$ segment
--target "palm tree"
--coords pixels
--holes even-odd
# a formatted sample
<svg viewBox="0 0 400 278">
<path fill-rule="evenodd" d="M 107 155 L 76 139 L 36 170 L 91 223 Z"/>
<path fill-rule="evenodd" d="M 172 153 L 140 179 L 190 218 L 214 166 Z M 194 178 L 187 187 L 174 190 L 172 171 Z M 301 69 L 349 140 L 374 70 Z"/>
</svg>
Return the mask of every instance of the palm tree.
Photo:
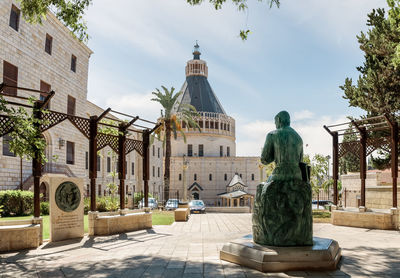
<svg viewBox="0 0 400 278">
<path fill-rule="evenodd" d="M 165 86 L 161 86 L 164 92 L 162 93 L 157 87 L 155 92 L 151 93 L 156 96 L 150 100 L 158 102 L 162 105 L 161 116 L 158 121 L 162 125 L 154 132 L 158 139 L 163 141 L 163 145 L 165 148 L 165 162 L 164 185 L 164 200 L 169 200 L 170 176 L 170 168 L 171 146 L 171 134 L 173 134 L 176 140 L 179 132 L 182 136 L 186 144 L 186 137 L 182 129 L 182 123 L 184 123 L 190 128 L 196 128 L 201 132 L 199 125 L 195 119 L 195 118 L 199 116 L 194 106 L 187 104 L 181 104 L 179 113 L 174 113 L 173 108 L 182 92 L 174 93 L 174 87 L 171 87 L 170 92 Z M 154 136 L 152 136 L 152 140 L 154 140 Z"/>
</svg>

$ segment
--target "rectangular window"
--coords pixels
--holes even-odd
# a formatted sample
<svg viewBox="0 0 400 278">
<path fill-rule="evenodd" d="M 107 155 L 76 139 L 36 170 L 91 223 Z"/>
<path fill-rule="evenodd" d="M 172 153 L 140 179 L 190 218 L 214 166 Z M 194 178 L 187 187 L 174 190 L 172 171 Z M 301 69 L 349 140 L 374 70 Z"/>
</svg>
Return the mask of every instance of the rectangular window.
<svg viewBox="0 0 400 278">
<path fill-rule="evenodd" d="M 8 134 L 3 136 L 3 154 L 4 156 L 8 156 L 15 157 L 16 155 L 12 152 L 10 150 L 10 143 L 9 143 L 12 139 L 10 135 L 9 136 Z"/>
<path fill-rule="evenodd" d="M 101 158 L 98 154 L 97 156 L 97 171 L 100 171 L 101 169 Z"/>
<path fill-rule="evenodd" d="M 153 144 L 152 149 L 152 154 L 154 158 L 155 155 L 155 147 Z"/>
<path fill-rule="evenodd" d="M 160 177 L 160 167 L 159 166 L 157 171 L 158 173 L 158 177 Z"/>
<path fill-rule="evenodd" d="M 188 144 L 188 156 L 191 157 L 193 156 L 193 145 L 192 144 Z"/>
<path fill-rule="evenodd" d="M 220 157 L 223 157 L 223 146 L 220 146 Z"/>
<path fill-rule="evenodd" d="M 209 174 L 209 180 L 212 181 L 212 174 Z"/>
<path fill-rule="evenodd" d="M 53 38 L 48 34 L 46 34 L 45 45 L 45 52 L 51 55 L 52 53 L 52 42 Z"/>
<path fill-rule="evenodd" d="M 158 158 L 160 158 L 160 148 L 158 148 Z"/>
<path fill-rule="evenodd" d="M 85 152 L 85 168 L 87 171 L 89 164 L 88 166 L 89 162 L 88 164 L 89 160 L 88 162 L 89 158 L 88 152 Z"/>
<path fill-rule="evenodd" d="M 134 169 L 134 162 L 132 162 L 131 165 L 131 173 L 133 176 L 135 172 Z"/>
<path fill-rule="evenodd" d="M 40 83 L 40 90 L 41 92 L 45 92 L 49 93 L 51 90 L 51 85 L 41 80 Z M 40 93 L 40 100 L 43 101 L 45 100 L 48 95 L 49 94 L 44 93 Z M 49 109 L 49 104 L 44 108 Z"/>
<path fill-rule="evenodd" d="M 20 11 L 16 6 L 12 5 L 11 9 L 10 16 L 9 26 L 13 28 L 14 30 L 18 31 L 19 29 L 19 27 Z"/>
<path fill-rule="evenodd" d="M 76 63 L 77 59 L 76 56 L 72 55 L 71 56 L 71 71 L 76 72 Z"/>
<path fill-rule="evenodd" d="M 67 105 L 67 114 L 72 115 L 74 116 L 76 111 L 76 99 L 73 97 L 69 95 L 68 94 Z"/>
<path fill-rule="evenodd" d="M 202 144 L 199 145 L 199 151 L 198 149 L 199 153 L 199 157 L 203 157 L 204 155 L 204 145 Z"/>
<path fill-rule="evenodd" d="M 11 86 L 18 86 L 18 67 L 15 66 L 5 61 L 3 61 L 3 82 L 8 85 Z M 16 96 L 17 94 L 17 89 L 15 88 L 5 88 L 3 91 L 4 94 L 9 95 Z"/>
<path fill-rule="evenodd" d="M 155 177 L 155 166 L 153 166 L 152 169 L 152 176 Z"/>
<path fill-rule="evenodd" d="M 98 185 L 98 196 L 101 196 L 101 191 L 102 193 L 101 186 L 101 185 Z"/>
<path fill-rule="evenodd" d="M 111 158 L 109 157 L 107 157 L 107 172 L 110 173 L 111 171 Z"/>
<path fill-rule="evenodd" d="M 230 147 L 228 145 L 227 150 L 227 155 L 229 158 L 230 154 Z"/>
<path fill-rule="evenodd" d="M 182 174 L 179 174 L 179 181 L 183 180 L 182 179 Z"/>
<path fill-rule="evenodd" d="M 194 174 L 194 179 L 196 182 L 197 178 L 197 174 Z"/>
<path fill-rule="evenodd" d="M 227 174 L 224 174 L 224 180 L 227 181 Z"/>
<path fill-rule="evenodd" d="M 254 175 L 253 173 L 251 176 L 252 181 L 254 181 L 255 176 Z"/>
<path fill-rule="evenodd" d="M 67 141 L 67 149 L 66 147 L 67 151 L 66 162 L 68 164 L 74 164 L 74 154 L 75 156 L 74 142 Z"/>
</svg>

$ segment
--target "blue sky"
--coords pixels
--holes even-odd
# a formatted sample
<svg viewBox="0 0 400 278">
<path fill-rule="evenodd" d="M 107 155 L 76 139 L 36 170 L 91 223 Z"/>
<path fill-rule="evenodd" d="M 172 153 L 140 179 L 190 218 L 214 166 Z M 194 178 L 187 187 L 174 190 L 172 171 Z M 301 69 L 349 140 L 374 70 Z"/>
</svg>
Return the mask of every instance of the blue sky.
<svg viewBox="0 0 400 278">
<path fill-rule="evenodd" d="M 274 8 L 270 9 L 266 3 L 250 0 L 248 14 L 239 12 L 229 3 L 222 10 L 216 11 L 207 3 L 194 7 L 188 5 L 185 0 L 115 0 L 111 2 L 106 0 L 95 0 L 86 15 L 90 36 L 89 46 L 94 52 L 90 61 L 88 99 L 104 108 L 109 107 L 153 120 L 159 116 L 161 107 L 150 101 L 152 91 L 162 85 L 180 89 L 185 79 L 184 71 L 187 60 L 191 59 L 193 45 L 198 39 L 202 54 L 201 58 L 207 61 L 209 69 L 209 82 L 228 115 L 233 116 L 236 120 L 237 154 L 243 156 L 258 156 L 267 132 L 274 129 L 273 118 L 280 110 L 287 110 L 292 116 L 292 124 L 303 138 L 306 153 L 331 154 L 331 138 L 321 126 L 345 121 L 347 115 L 357 116 L 363 113 L 360 109 L 349 108 L 339 88 L 347 77 L 357 78 L 356 66 L 363 64 L 363 56 L 356 39 L 361 30 L 366 30 L 367 14 L 374 8 L 387 6 L 385 0 L 282 0 L 280 9 Z M 238 36 L 239 30 L 249 28 L 252 32 L 245 43 Z"/>
</svg>

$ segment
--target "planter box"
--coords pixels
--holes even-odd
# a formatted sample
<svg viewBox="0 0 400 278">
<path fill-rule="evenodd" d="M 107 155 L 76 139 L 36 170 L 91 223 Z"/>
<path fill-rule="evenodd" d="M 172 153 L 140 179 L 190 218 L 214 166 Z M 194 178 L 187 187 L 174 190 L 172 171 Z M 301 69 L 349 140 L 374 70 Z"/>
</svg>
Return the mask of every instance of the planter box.
<svg viewBox="0 0 400 278">
<path fill-rule="evenodd" d="M 109 235 L 130 232 L 140 230 L 148 229 L 152 228 L 152 212 L 138 212 L 128 211 L 124 210 L 119 212 L 102 213 L 96 212 L 89 212 L 89 235 L 92 236 L 105 235 Z"/>
</svg>

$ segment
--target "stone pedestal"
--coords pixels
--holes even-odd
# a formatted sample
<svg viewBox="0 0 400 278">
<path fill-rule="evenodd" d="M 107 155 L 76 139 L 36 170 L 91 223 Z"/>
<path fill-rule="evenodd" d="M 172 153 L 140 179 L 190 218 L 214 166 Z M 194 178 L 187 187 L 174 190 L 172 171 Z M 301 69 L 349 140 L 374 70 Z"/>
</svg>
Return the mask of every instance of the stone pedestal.
<svg viewBox="0 0 400 278">
<path fill-rule="evenodd" d="M 251 235 L 250 235 L 226 244 L 225 244 L 220 252 L 220 259 L 258 270 L 264 272 L 281 272 L 299 270 L 333 270 L 337 268 L 337 264 L 341 257 L 341 250 L 337 242 L 331 239 L 313 237 L 314 246 L 287 247 L 265 246 L 254 243 Z"/>
<path fill-rule="evenodd" d="M 41 182 L 45 182 L 49 190 L 50 222 L 50 241 L 59 241 L 72 238 L 79 238 L 84 236 L 84 203 L 83 188 L 84 180 L 81 178 L 75 178 L 57 174 L 47 174 L 42 177 Z"/>
</svg>

